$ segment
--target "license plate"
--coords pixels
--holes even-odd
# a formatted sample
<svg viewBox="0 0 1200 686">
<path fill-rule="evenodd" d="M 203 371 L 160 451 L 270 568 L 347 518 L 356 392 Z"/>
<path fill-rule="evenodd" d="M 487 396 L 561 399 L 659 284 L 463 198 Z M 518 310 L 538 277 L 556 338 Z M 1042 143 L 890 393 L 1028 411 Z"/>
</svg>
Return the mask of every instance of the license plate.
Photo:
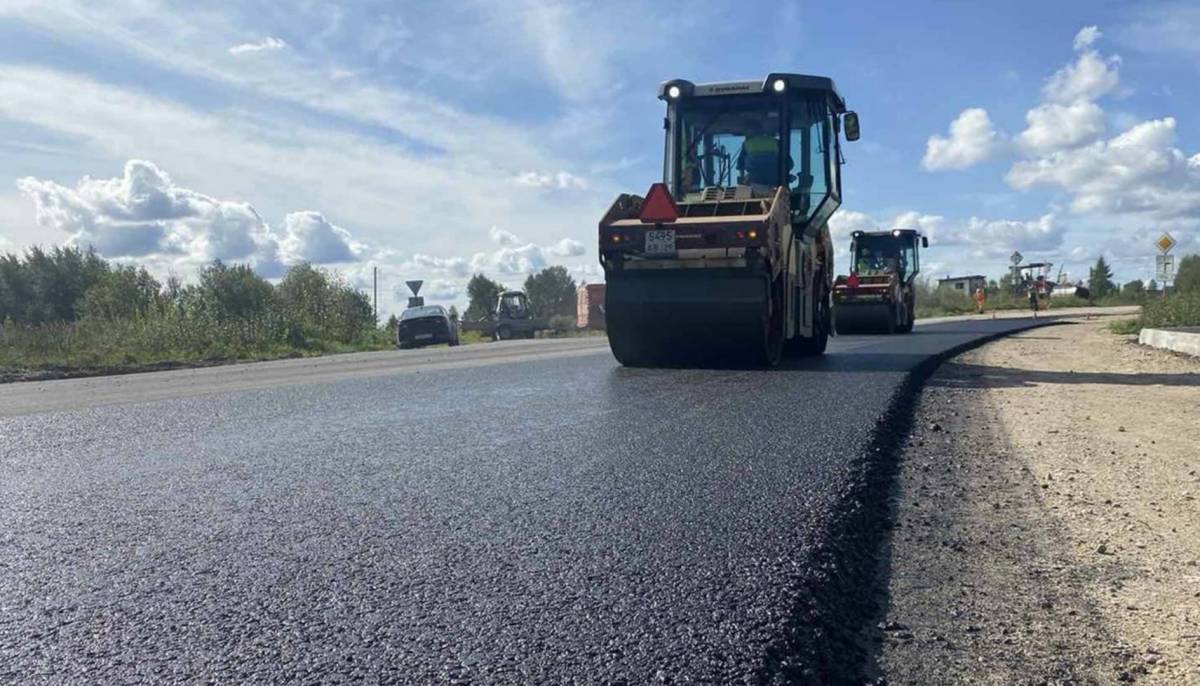
<svg viewBox="0 0 1200 686">
<path fill-rule="evenodd" d="M 648 230 L 645 234 L 645 245 L 644 252 L 649 255 L 674 255 L 676 252 L 676 238 L 675 231 L 670 229 L 663 229 L 661 230 Z"/>
<path fill-rule="evenodd" d="M 429 339 L 433 338 L 433 334 L 419 334 L 414 337 L 417 340 L 422 340 Z"/>
</svg>

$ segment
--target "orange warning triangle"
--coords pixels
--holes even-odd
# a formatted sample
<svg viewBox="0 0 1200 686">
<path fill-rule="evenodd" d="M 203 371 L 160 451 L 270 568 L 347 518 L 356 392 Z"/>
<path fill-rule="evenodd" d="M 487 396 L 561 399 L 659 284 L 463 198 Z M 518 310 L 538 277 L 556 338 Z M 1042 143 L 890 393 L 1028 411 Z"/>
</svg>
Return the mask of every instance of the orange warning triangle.
<svg viewBox="0 0 1200 686">
<path fill-rule="evenodd" d="M 664 183 L 655 183 L 650 188 L 643 203 L 639 218 L 642 223 L 668 223 L 675 222 L 679 217 L 678 209 L 669 191 Z"/>
</svg>

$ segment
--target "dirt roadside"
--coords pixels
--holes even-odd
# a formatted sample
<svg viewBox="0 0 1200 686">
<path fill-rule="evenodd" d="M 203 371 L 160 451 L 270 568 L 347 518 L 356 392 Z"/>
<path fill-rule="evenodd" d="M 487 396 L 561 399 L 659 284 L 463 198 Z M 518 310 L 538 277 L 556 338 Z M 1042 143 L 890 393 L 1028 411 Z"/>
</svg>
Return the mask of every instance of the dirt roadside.
<svg viewBox="0 0 1200 686">
<path fill-rule="evenodd" d="M 1200 361 L 1142 347 L 1107 331 L 1107 319 L 1035 329 L 982 347 L 946 363 L 930 381 L 919 400 L 894 499 L 894 529 L 880 574 L 888 595 L 885 613 L 866 638 L 877 646 L 877 661 L 867 675 L 889 684 L 979 683 L 1095 683 L 1200 684 Z"/>
</svg>

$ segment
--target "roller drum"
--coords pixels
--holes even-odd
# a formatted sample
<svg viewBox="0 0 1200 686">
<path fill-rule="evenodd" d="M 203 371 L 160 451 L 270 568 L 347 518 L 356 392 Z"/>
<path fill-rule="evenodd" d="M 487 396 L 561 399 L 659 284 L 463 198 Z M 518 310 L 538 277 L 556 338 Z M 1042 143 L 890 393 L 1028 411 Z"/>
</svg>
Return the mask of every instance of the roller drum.
<svg viewBox="0 0 1200 686">
<path fill-rule="evenodd" d="M 767 345 L 770 283 L 766 274 L 742 269 L 678 269 L 674 270 L 617 271 L 607 274 L 606 313 L 609 342 L 615 357 L 625 366 L 739 366 L 764 364 Z"/>
<path fill-rule="evenodd" d="M 893 334 L 896 329 L 896 317 L 895 306 L 890 303 L 879 302 L 869 303 L 847 303 L 843 302 L 836 305 L 834 309 L 834 322 L 836 332 L 841 335 L 875 333 Z"/>
</svg>

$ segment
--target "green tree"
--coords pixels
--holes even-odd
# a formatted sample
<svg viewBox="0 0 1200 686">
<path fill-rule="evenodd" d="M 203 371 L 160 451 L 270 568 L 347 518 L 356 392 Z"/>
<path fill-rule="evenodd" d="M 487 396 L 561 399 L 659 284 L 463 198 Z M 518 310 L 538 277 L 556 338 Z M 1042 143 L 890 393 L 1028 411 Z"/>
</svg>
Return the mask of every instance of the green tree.
<svg viewBox="0 0 1200 686">
<path fill-rule="evenodd" d="M 1095 266 L 1089 270 L 1088 288 L 1092 299 L 1101 299 L 1113 293 L 1116 289 L 1116 285 L 1112 280 L 1112 273 L 1111 269 L 1102 256 L 1099 257 Z"/>
<path fill-rule="evenodd" d="M 85 252 L 78 248 L 57 246 L 48 251 L 35 246 L 27 251 L 23 262 L 24 284 L 28 288 L 23 315 L 19 318 L 27 323 L 36 324 L 64 321 L 74 321 L 77 317 L 76 307 L 86 291 L 110 269 L 108 264 L 90 248 Z"/>
<path fill-rule="evenodd" d="M 335 305 L 333 319 L 325 329 L 326 334 L 343 343 L 352 343 L 360 340 L 365 332 L 374 328 L 376 321 L 370 298 L 367 294 L 352 287 L 341 278 L 331 279 L 331 287 Z"/>
<path fill-rule="evenodd" d="M 540 273 L 528 275 L 524 285 L 531 309 L 537 317 L 549 317 L 574 314 L 576 309 L 576 283 L 564 267 L 556 265 L 543 269 Z"/>
<path fill-rule="evenodd" d="M 201 310 L 219 322 L 230 320 L 249 320 L 263 317 L 270 313 L 274 298 L 274 290 L 270 283 L 263 279 L 248 265 L 226 265 L 219 260 L 215 260 L 201 270 L 195 291 Z"/>
<path fill-rule="evenodd" d="M 395 340 L 396 338 L 397 332 L 399 325 L 399 319 L 395 314 L 391 314 L 385 324 L 384 328 L 390 339 Z"/>
<path fill-rule="evenodd" d="M 112 320 L 119 319 L 130 319 L 148 314 L 160 298 L 161 285 L 143 268 L 139 269 L 132 266 L 116 268 L 102 275 L 100 279 L 87 290 L 79 305 L 79 313 L 81 317 Z"/>
<path fill-rule="evenodd" d="M 1014 286 L 1014 280 L 1013 273 L 1011 270 L 1004 273 L 997 282 L 997 291 L 1003 293 L 1012 293 Z"/>
<path fill-rule="evenodd" d="M 32 291 L 27 272 L 22 261 L 17 255 L 11 254 L 0 255 L 0 321 L 11 320 L 15 322 L 27 322 L 28 307 L 32 299 Z"/>
<path fill-rule="evenodd" d="M 1121 289 L 1121 295 L 1126 298 L 1136 301 L 1141 300 L 1145 294 L 1145 286 L 1142 280 L 1134 280 L 1123 285 Z"/>
<path fill-rule="evenodd" d="M 1154 292 L 1158 290 L 1158 286 L 1156 281 L 1152 279 L 1148 283 L 1147 287 L 1147 291 Z"/>
<path fill-rule="evenodd" d="M 325 271 L 309 263 L 302 263 L 289 268 L 276 290 L 278 306 L 291 328 L 299 328 L 305 335 L 348 343 L 359 340 L 365 332 L 376 327 L 373 308 L 367 295 L 355 289 L 338 274 Z"/>
<path fill-rule="evenodd" d="M 498 297 L 505 290 L 502 285 L 489 279 L 482 274 L 475 274 L 468 283 L 467 290 L 469 301 L 468 307 L 464 315 L 464 320 L 475 321 L 491 317 L 495 310 Z"/>
<path fill-rule="evenodd" d="M 1195 254 L 1184 256 L 1179 263 L 1176 274 L 1174 283 L 1176 291 L 1181 293 L 1200 292 L 1200 255 Z"/>
</svg>

